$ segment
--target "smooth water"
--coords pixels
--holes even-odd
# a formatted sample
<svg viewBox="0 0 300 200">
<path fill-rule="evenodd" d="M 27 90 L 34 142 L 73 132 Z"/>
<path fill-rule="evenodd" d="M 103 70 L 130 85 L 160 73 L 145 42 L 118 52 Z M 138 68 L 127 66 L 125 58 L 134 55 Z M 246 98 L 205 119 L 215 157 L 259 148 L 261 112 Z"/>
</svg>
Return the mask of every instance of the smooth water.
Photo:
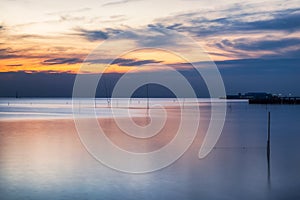
<svg viewBox="0 0 300 200">
<path fill-rule="evenodd" d="M 250 105 L 244 101 L 231 101 L 227 103 L 227 114 L 224 128 L 221 137 L 212 152 L 203 159 L 198 159 L 198 153 L 209 122 L 211 105 L 208 100 L 199 100 L 201 115 L 200 129 L 196 139 L 192 145 L 182 157 L 167 168 L 151 173 L 134 175 L 116 171 L 105 166 L 93 158 L 85 149 L 78 137 L 72 117 L 72 99 L 0 99 L 0 191 L 1 199 L 167 199 L 284 199 L 300 199 L 300 123 L 300 105 Z M 103 118 L 101 122 L 112 139 L 117 143 L 125 143 L 114 123 L 110 122 L 112 115 L 106 99 L 96 99 L 96 114 L 99 118 Z M 133 99 L 131 103 L 131 116 L 144 119 L 146 99 Z M 267 160 L 266 142 L 267 138 L 267 114 L 271 111 L 271 154 L 269 166 Z M 176 103 L 174 99 L 150 99 L 150 109 L 155 104 L 162 104 L 169 107 Z M 126 104 L 120 99 L 118 103 L 119 117 L 126 117 L 127 111 Z M 145 148 L 156 148 L 165 142 L 165 137 L 154 139 Z M 163 134 L 172 134 L 172 125 Z M 188 105 L 196 103 L 183 100 Z M 95 105 L 86 105 L 81 106 L 93 107 Z"/>
</svg>

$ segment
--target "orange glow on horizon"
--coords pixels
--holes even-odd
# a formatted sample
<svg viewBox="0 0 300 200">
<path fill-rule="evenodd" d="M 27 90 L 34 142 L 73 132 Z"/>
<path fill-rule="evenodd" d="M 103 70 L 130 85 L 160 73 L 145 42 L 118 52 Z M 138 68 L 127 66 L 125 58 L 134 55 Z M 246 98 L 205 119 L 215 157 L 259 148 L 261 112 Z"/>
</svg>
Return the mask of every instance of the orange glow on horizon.
<svg viewBox="0 0 300 200">
<path fill-rule="evenodd" d="M 84 62 L 82 63 L 54 63 L 52 64 L 46 63 L 44 61 L 52 58 L 60 58 L 71 59 L 75 56 L 81 56 L 77 59 L 84 60 L 84 55 L 88 55 L 88 51 L 91 46 L 86 49 L 75 49 L 70 47 L 68 51 L 64 51 L 58 47 L 51 47 L 41 46 L 41 48 L 28 50 L 28 55 L 24 55 L 24 57 L 2 59 L 0 65 L 0 72 L 16 72 L 37 73 L 41 72 L 48 73 L 68 73 L 72 74 L 81 73 L 123 73 L 135 71 L 138 67 L 143 69 L 137 71 L 150 71 L 165 70 L 168 65 L 176 64 L 176 68 L 185 68 L 190 67 L 184 64 L 187 60 L 171 52 L 160 49 L 153 48 L 136 50 L 126 53 L 119 58 L 126 60 L 139 61 L 148 61 L 148 64 L 135 66 L 133 65 L 126 66 L 126 63 L 113 64 L 109 65 L 102 63 L 97 64 Z M 48 54 L 50 49 L 51 53 L 51 57 Z M 29 55 L 35 55 L 33 56 L 27 56 Z"/>
</svg>

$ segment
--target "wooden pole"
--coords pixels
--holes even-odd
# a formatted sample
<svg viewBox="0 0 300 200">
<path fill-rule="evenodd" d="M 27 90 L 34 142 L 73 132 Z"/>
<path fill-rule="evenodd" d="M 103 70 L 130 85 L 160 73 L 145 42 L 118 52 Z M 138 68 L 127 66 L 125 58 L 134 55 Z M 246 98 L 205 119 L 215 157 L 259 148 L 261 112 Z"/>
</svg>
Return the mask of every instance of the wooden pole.
<svg viewBox="0 0 300 200">
<path fill-rule="evenodd" d="M 267 148 L 268 156 L 270 156 L 270 112 L 268 112 L 268 131 L 267 144 Z"/>
<path fill-rule="evenodd" d="M 270 161 L 270 147 L 271 149 L 270 142 L 270 120 L 271 120 L 270 116 L 270 112 L 268 112 L 268 131 L 267 146 L 267 159 L 268 175 L 268 185 L 270 189 L 271 185 L 271 176 Z"/>
<path fill-rule="evenodd" d="M 149 88 L 147 87 L 149 87 L 147 83 L 146 87 L 146 91 L 147 95 L 146 93 L 147 97 L 147 111 L 149 108 Z"/>
</svg>

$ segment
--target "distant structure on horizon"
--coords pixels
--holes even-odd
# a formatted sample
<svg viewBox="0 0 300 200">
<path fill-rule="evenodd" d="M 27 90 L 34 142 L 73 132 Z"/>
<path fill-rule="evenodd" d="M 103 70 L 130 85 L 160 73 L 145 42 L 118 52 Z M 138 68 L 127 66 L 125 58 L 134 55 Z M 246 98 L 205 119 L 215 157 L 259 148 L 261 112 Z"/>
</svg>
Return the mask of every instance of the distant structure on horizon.
<svg viewBox="0 0 300 200">
<path fill-rule="evenodd" d="M 264 92 L 247 92 L 249 93 L 242 94 L 240 93 L 236 95 L 228 95 L 227 94 L 226 99 L 245 99 L 249 100 L 249 104 L 300 104 L 300 97 L 290 97 L 292 96 L 287 97 L 283 97 L 279 96 Z"/>
<path fill-rule="evenodd" d="M 250 92 L 243 94 L 239 93 L 236 95 L 228 95 L 227 94 L 226 99 L 268 99 L 273 97 L 275 95 L 273 95 L 269 93 L 263 92 Z"/>
</svg>

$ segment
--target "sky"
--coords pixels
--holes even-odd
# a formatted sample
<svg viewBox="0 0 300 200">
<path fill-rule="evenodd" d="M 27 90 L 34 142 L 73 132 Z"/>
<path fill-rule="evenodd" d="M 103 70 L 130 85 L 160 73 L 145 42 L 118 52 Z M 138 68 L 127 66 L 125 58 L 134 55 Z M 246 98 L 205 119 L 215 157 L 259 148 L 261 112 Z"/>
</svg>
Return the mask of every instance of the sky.
<svg viewBox="0 0 300 200">
<path fill-rule="evenodd" d="M 95 0 L 76 1 L 34 0 L 1 0 L 0 5 L 0 96 L 15 96 L 16 91 L 23 96 L 71 96 L 74 79 L 77 73 L 95 74 L 103 71 L 111 81 L 113 86 L 116 79 L 112 78 L 136 68 L 142 68 L 148 73 L 167 69 L 161 66 L 168 65 L 182 71 L 188 79 L 192 80 L 193 74 L 184 58 L 161 49 L 170 49 L 188 54 L 191 63 L 202 63 L 205 68 L 205 62 L 214 62 L 221 73 L 227 93 L 231 94 L 240 92 L 263 91 L 276 94 L 300 96 L 300 0 L 237 1 L 213 0 L 208 1 L 200 0 L 110 0 L 103 1 Z M 98 55 L 93 50 L 108 41 L 112 44 Z M 202 49 L 204 56 L 198 54 L 187 41 L 192 41 Z M 115 56 L 116 52 L 120 52 L 127 49 L 134 50 Z M 81 71 L 82 62 L 89 66 Z M 184 36 L 187 40 L 178 37 L 177 33 Z M 163 92 L 158 89 L 155 95 Z M 198 96 L 207 96 L 204 92 Z M 90 56 L 94 59 L 85 59 Z"/>
</svg>

